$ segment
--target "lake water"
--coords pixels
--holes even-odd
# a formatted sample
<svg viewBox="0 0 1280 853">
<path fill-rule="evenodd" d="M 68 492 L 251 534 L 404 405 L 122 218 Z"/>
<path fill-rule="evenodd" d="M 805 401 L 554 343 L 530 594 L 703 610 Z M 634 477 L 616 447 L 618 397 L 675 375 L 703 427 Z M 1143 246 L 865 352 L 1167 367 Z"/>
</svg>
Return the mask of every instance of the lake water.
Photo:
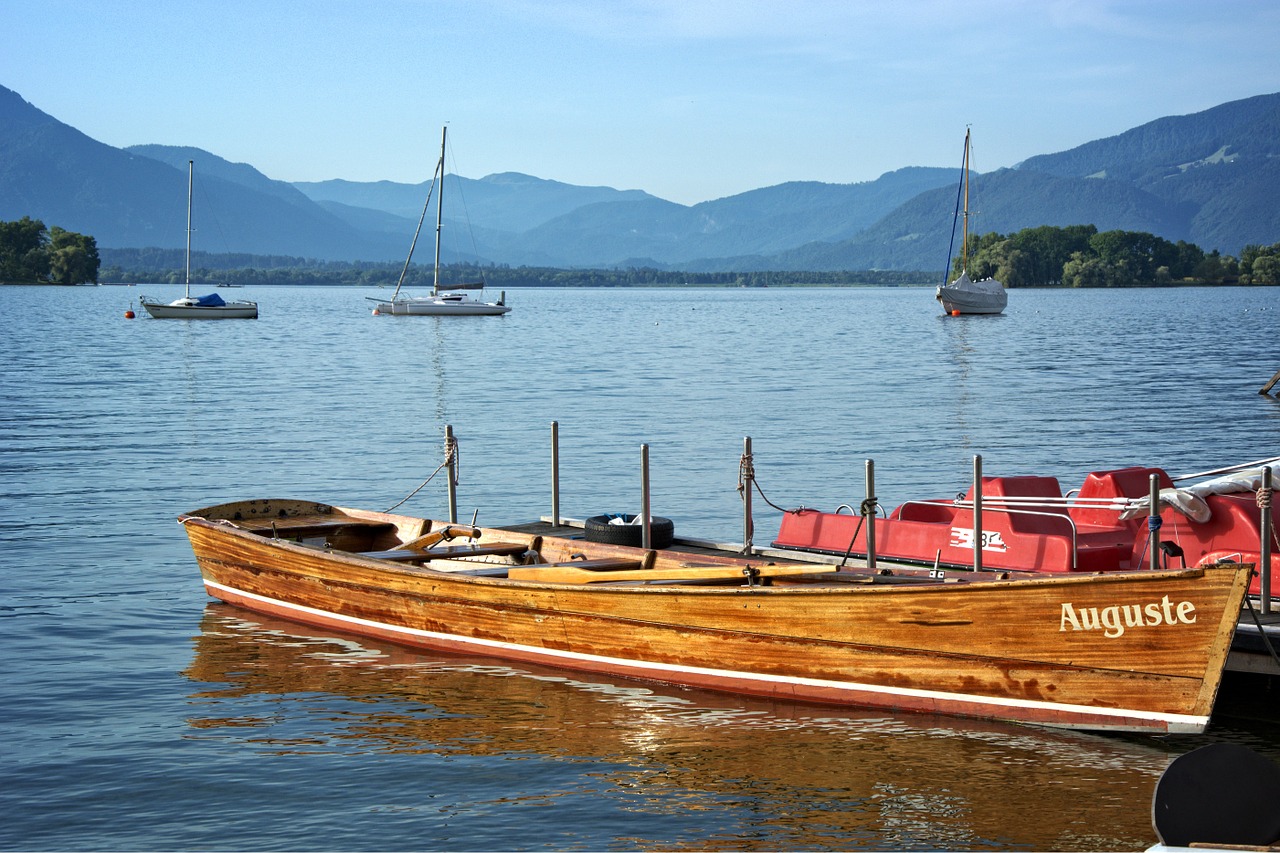
<svg viewBox="0 0 1280 853">
<path fill-rule="evenodd" d="M 1093 468 L 1155 463 L 1178 475 L 1280 454 L 1280 401 L 1256 392 L 1279 367 L 1280 289 L 1016 290 L 1005 316 L 944 318 L 926 289 L 510 290 L 511 314 L 500 318 L 375 318 L 366 291 L 269 287 L 231 291 L 261 303 L 261 320 L 209 323 L 123 318 L 140 293 L 173 299 L 181 288 L 0 288 L 0 700 L 0 849 L 26 850 L 1142 849 L 1155 841 L 1149 821 L 1152 787 L 1170 758 L 1214 738 L 1240 741 L 1280 758 L 1274 724 L 1222 716 L 1206 737 L 1119 737 L 780 704 L 403 649 L 263 618 L 207 599 L 177 513 L 248 497 L 297 497 L 382 510 L 405 498 L 440 466 L 447 424 L 460 440 L 459 515 L 490 525 L 550 514 L 550 422 L 560 423 L 561 513 L 574 518 L 639 509 L 641 444 L 649 445 L 654 513 L 674 519 L 678 533 L 733 541 L 743 537 L 737 478 L 744 436 L 752 437 L 757 482 L 773 504 L 830 509 L 862 499 L 865 459 L 875 459 L 878 498 L 885 504 L 964 491 L 977 453 L 987 474 L 1052 473 L 1071 489 Z M 402 505 L 403 512 L 439 517 L 448 511 L 442 474 Z M 776 533 L 778 513 L 756 499 L 757 544 Z"/>
</svg>

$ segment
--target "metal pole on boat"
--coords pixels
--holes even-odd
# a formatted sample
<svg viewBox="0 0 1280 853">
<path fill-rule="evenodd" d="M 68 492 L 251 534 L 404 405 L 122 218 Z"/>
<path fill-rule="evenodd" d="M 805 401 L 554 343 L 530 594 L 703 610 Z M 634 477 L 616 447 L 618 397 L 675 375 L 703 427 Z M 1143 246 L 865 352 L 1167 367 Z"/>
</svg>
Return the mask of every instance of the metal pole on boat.
<svg viewBox="0 0 1280 853">
<path fill-rule="evenodd" d="M 1261 521 L 1260 525 L 1261 537 L 1259 559 L 1261 606 L 1261 613 L 1268 614 L 1272 613 L 1271 602 L 1271 558 L 1272 514 L 1271 501 L 1273 500 L 1272 487 L 1273 482 L 1272 467 L 1268 464 L 1262 468 L 1262 486 L 1264 499 L 1260 501 L 1261 507 Z"/>
<path fill-rule="evenodd" d="M 651 548 L 650 499 L 649 474 L 649 458 L 648 454 L 649 448 L 647 444 L 641 444 L 641 451 L 641 501 L 642 547 L 647 550 Z"/>
<path fill-rule="evenodd" d="M 752 440 L 749 436 L 744 438 L 742 464 L 742 486 L 744 515 L 743 520 L 744 527 L 742 553 L 750 555 L 752 551 L 754 527 L 753 523 L 752 492 L 754 477 L 752 446 Z"/>
<path fill-rule="evenodd" d="M 449 508 L 449 520 L 452 525 L 457 523 L 457 456 L 456 451 L 457 445 L 451 425 L 446 425 L 445 436 L 445 450 L 447 469 L 447 488 Z"/>
<path fill-rule="evenodd" d="M 982 544 L 983 540 L 982 525 L 982 455 L 974 455 L 973 460 L 973 532 L 974 572 L 982 571 Z"/>
<path fill-rule="evenodd" d="M 1151 474 L 1149 480 L 1149 492 L 1148 547 L 1150 551 L 1149 562 L 1149 568 L 1153 571 L 1159 570 L 1159 536 L 1158 532 L 1161 521 L 1159 505 L 1159 478 L 1157 474 Z"/>
<path fill-rule="evenodd" d="M 560 504 L 559 487 L 559 458 L 558 435 L 558 421 L 551 421 L 551 455 L 552 477 L 552 525 L 558 527 L 560 523 L 560 517 L 559 508 Z"/>
<path fill-rule="evenodd" d="M 866 563 L 868 570 L 875 571 L 876 567 L 875 540 L 875 520 L 876 510 L 874 461 L 868 458 L 865 462 L 866 482 L 866 498 L 863 503 L 864 521 L 866 528 L 866 535 L 865 539 L 867 552 Z"/>
</svg>

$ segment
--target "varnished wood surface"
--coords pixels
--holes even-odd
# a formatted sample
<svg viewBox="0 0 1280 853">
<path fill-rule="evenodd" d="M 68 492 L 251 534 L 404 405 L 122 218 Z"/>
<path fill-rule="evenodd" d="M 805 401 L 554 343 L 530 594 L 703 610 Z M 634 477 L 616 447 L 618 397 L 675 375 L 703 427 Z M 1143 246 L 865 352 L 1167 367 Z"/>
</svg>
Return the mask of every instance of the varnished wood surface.
<svg viewBox="0 0 1280 853">
<path fill-rule="evenodd" d="M 1224 568 L 1064 577 L 885 584 L 865 574 L 769 561 L 719 554 L 661 551 L 653 561 L 653 580 L 696 571 L 740 575 L 747 566 L 784 575 L 801 571 L 803 579 L 769 586 L 605 583 L 587 585 L 541 578 L 488 578 L 372 559 L 249 533 L 227 524 L 190 521 L 186 526 L 210 592 L 229 601 L 323 624 L 359 625 L 369 633 L 428 646 L 490 649 L 494 654 L 748 692 L 922 710 L 1102 728 L 1158 728 L 1168 724 L 1142 715 L 1204 717 L 1210 714 L 1248 571 Z M 538 535 L 545 563 L 642 558 L 644 551 L 510 528 L 483 531 L 478 541 L 533 542 Z M 1103 629 L 1073 630 L 1064 619 L 1064 604 L 1078 614 L 1122 607 L 1154 607 L 1164 618 L 1184 602 L 1196 618 L 1129 628 L 1110 638 Z M 421 534 L 422 520 L 336 510 L 356 522 L 392 523 L 404 542 Z M 1093 721 L 1074 707 L 1131 710 L 1134 720 L 1113 713 Z"/>
</svg>

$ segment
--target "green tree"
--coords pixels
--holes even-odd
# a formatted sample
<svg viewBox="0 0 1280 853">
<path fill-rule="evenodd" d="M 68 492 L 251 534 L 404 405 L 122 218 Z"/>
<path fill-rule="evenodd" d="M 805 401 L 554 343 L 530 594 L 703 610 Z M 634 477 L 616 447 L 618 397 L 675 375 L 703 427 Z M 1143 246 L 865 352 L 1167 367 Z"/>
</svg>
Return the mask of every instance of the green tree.
<svg viewBox="0 0 1280 853">
<path fill-rule="evenodd" d="M 1258 256 L 1251 265 L 1250 278 L 1250 284 L 1256 284 L 1273 285 L 1280 284 L 1280 252 Z"/>
<path fill-rule="evenodd" d="M 1090 245 L 1100 260 L 1111 269 L 1111 286 L 1141 286 L 1155 283 L 1157 270 L 1160 266 L 1172 267 L 1178 260 L 1177 246 L 1164 239 L 1145 232 L 1132 232 L 1115 230 L 1096 234 L 1090 240 Z"/>
<path fill-rule="evenodd" d="M 1075 252 L 1064 266 L 1062 277 L 1062 284 L 1067 287 L 1077 288 L 1088 287 L 1107 287 L 1112 285 L 1112 279 L 1109 266 L 1097 257 L 1081 252 Z"/>
<path fill-rule="evenodd" d="M 1089 241 L 1098 230 L 1092 225 L 1077 225 L 1065 227 L 1047 226 L 1025 229 L 1010 236 L 1011 247 L 1026 255 L 1025 281 L 1019 286 L 1046 286 L 1060 284 L 1064 267 L 1074 253 L 1088 251 Z"/>
<path fill-rule="evenodd" d="M 1196 276 L 1198 267 L 1204 262 L 1206 256 L 1203 250 L 1194 244 L 1179 240 L 1176 245 L 1177 255 L 1177 260 L 1170 268 L 1171 276 L 1176 279 L 1187 278 Z"/>
<path fill-rule="evenodd" d="M 1034 284 L 1034 256 L 1016 247 L 1012 239 L 1006 239 L 982 249 L 970 265 L 972 277 L 978 279 L 991 277 L 999 281 L 1007 287 L 1026 287 Z"/>
<path fill-rule="evenodd" d="M 1247 245 L 1242 252 L 1239 264 L 1242 282 L 1250 284 L 1280 284 L 1280 278 L 1277 274 L 1277 264 L 1280 264 L 1280 242 L 1269 246 Z"/>
<path fill-rule="evenodd" d="M 95 238 L 68 231 L 54 225 L 50 230 L 50 241 L 48 249 L 48 276 L 53 283 L 67 285 L 97 282 L 100 262 Z"/>
<path fill-rule="evenodd" d="M 35 282 L 45 280 L 48 272 L 48 261 L 47 252 L 48 236 L 43 222 L 24 217 L 20 220 L 9 222 L 0 222 L 0 281 L 11 282 Z"/>
</svg>

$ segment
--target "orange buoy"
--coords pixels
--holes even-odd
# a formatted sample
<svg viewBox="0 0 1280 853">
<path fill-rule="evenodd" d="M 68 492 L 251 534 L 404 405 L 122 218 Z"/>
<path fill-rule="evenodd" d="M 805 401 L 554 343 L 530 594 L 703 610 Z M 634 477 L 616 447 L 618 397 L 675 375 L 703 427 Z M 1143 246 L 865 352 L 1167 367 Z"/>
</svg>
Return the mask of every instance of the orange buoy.
<svg viewBox="0 0 1280 853">
<path fill-rule="evenodd" d="M 375 307 L 372 311 L 372 315 L 374 316 L 378 316 L 380 315 L 380 311 L 376 308 Z"/>
<path fill-rule="evenodd" d="M 951 316 L 960 316 L 961 314 L 960 310 L 958 309 L 953 309 L 951 312 Z"/>
<path fill-rule="evenodd" d="M 135 319 L 135 312 L 132 310 L 127 310 L 123 316 L 127 319 Z"/>
</svg>

